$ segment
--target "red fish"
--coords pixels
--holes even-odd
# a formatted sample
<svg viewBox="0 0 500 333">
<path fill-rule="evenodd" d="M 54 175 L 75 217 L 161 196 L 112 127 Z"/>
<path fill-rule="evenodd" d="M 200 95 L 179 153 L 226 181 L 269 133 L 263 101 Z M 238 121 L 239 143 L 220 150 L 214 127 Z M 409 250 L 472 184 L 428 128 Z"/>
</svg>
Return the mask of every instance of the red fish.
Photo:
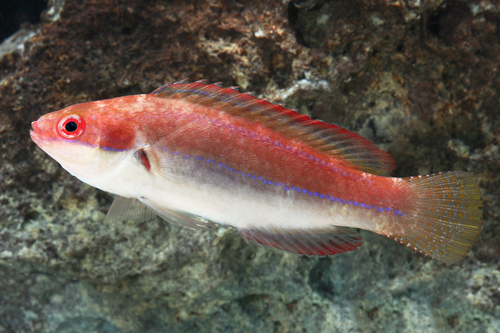
<svg viewBox="0 0 500 333">
<path fill-rule="evenodd" d="M 459 171 L 404 178 L 388 177 L 394 166 L 392 158 L 361 136 L 337 126 L 324 123 L 234 89 L 198 82 L 192 83 L 180 82 L 166 85 L 147 95 L 137 95 L 79 104 L 45 115 L 32 124 L 31 136 L 34 142 L 72 174 L 92 186 L 118 195 L 106 218 L 111 221 L 124 219 L 149 220 L 156 214 L 169 221 L 196 227 L 210 226 L 215 223 L 235 228 L 247 240 L 290 252 L 308 255 L 331 255 L 353 250 L 362 244 L 361 236 L 352 228 L 364 229 L 384 235 L 440 261 L 453 264 L 467 254 L 477 239 L 481 228 L 482 206 L 479 189 L 473 174 Z"/>
</svg>

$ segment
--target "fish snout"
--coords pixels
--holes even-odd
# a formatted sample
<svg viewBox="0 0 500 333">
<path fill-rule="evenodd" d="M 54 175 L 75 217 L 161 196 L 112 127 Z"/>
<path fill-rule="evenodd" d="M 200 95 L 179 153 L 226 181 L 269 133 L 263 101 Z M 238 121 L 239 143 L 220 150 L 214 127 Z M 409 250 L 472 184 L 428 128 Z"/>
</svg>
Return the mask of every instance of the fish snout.
<svg viewBox="0 0 500 333">
<path fill-rule="evenodd" d="M 33 141 L 38 144 L 43 138 L 42 132 L 36 120 L 31 123 L 33 130 L 30 130 L 30 135 Z"/>
<path fill-rule="evenodd" d="M 31 139 L 32 140 L 39 146 L 41 142 L 46 140 L 47 139 L 47 135 L 50 135 L 46 127 L 48 126 L 42 126 L 45 124 L 41 123 L 39 118 L 37 121 L 33 121 L 31 124 L 32 131 L 31 129 L 30 133 Z"/>
<path fill-rule="evenodd" d="M 37 121 L 33 121 L 31 124 L 34 131 L 40 133 L 40 129 L 38 125 Z"/>
</svg>

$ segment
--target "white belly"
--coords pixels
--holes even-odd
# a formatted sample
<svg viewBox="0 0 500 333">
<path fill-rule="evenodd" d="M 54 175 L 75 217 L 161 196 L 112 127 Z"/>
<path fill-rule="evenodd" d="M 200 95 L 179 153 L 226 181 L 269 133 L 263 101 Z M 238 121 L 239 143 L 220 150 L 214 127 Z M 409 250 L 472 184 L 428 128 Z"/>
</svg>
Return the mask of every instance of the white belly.
<svg viewBox="0 0 500 333">
<path fill-rule="evenodd" d="M 131 153 L 114 171 L 99 179 L 80 179 L 93 186 L 118 195 L 130 198 L 146 199 L 158 208 L 166 208 L 197 215 L 217 223 L 240 229 L 271 229 L 276 228 L 317 229 L 326 228 L 332 225 L 374 230 L 376 213 L 350 205 L 334 202 L 294 191 L 285 189 L 285 185 L 265 184 L 261 180 L 239 173 L 200 162 L 193 158 L 181 160 L 174 167 L 147 171 Z"/>
</svg>

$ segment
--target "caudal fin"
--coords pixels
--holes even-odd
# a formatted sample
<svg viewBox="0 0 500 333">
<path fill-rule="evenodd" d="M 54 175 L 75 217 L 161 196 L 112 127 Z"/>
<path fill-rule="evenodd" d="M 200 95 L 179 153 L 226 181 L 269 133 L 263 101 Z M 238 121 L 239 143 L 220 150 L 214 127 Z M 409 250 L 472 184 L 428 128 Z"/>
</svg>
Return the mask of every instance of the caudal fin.
<svg viewBox="0 0 500 333">
<path fill-rule="evenodd" d="M 417 206 L 415 213 L 407 217 L 407 222 L 399 226 L 400 233 L 388 236 L 433 258 L 449 264 L 455 263 L 464 257 L 470 250 L 477 240 L 481 229 L 482 207 L 483 207 L 480 195 L 480 191 L 475 178 L 470 172 L 448 172 L 431 175 L 405 178 L 416 192 L 415 202 Z"/>
</svg>

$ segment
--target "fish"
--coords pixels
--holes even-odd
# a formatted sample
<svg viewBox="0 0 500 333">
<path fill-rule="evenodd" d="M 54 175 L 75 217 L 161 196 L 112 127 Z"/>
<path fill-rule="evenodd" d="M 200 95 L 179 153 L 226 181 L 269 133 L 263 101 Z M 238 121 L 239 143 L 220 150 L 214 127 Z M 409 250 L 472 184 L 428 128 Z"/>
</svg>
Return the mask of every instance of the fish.
<svg viewBox="0 0 500 333">
<path fill-rule="evenodd" d="M 278 104 L 239 91 L 237 87 L 223 87 L 220 83 L 208 84 L 203 80 L 194 82 L 181 81 L 167 84 L 148 94 L 133 95 L 78 104 L 42 116 L 32 123 L 31 137 L 35 144 L 54 159 L 71 174 L 91 186 L 117 195 L 106 216 L 105 223 L 127 220 L 143 222 L 158 216 L 169 222 L 189 227 L 210 229 L 218 225 L 235 228 L 243 238 L 258 245 L 309 256 L 326 256 L 355 250 L 363 243 L 359 228 L 383 235 L 441 262 L 453 265 L 468 254 L 480 235 L 483 204 L 477 180 L 471 172 L 455 171 L 401 178 L 389 176 L 396 166 L 391 156 L 357 133 L 314 119 Z"/>
</svg>

